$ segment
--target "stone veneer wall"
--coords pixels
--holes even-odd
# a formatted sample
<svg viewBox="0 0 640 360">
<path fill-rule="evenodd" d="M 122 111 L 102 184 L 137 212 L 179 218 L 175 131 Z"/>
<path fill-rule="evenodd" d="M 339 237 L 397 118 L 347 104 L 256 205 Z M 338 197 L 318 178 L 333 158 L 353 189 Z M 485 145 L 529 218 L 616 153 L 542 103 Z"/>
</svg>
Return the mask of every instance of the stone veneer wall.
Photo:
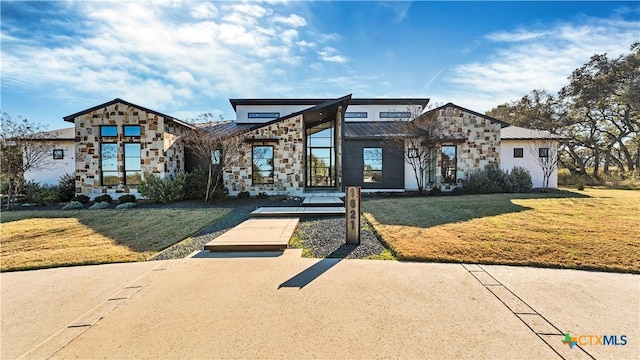
<svg viewBox="0 0 640 360">
<path fill-rule="evenodd" d="M 237 161 L 226 168 L 223 177 L 224 184 L 229 191 L 229 195 L 234 196 L 243 191 L 249 191 L 252 195 L 256 195 L 260 192 L 264 192 L 270 195 L 287 194 L 292 195 L 302 193 L 304 188 L 304 144 L 305 134 L 303 120 L 303 115 L 299 115 L 246 133 L 242 137 L 249 139 L 278 139 L 278 142 L 265 142 L 241 143 L 240 148 L 240 154 Z M 274 184 L 252 184 L 252 149 L 253 145 L 274 145 Z"/>
<path fill-rule="evenodd" d="M 485 118 L 453 107 L 447 107 L 437 111 L 437 122 L 439 126 L 438 134 L 445 138 L 450 137 L 465 138 L 464 142 L 443 142 L 436 146 L 436 186 L 441 185 L 441 166 L 440 145 L 457 145 L 457 179 L 459 184 L 471 172 L 482 169 L 490 163 L 500 164 L 499 154 L 501 125 Z"/>
<path fill-rule="evenodd" d="M 105 193 L 109 193 L 115 198 L 119 197 L 121 193 L 131 193 L 138 196 L 135 185 L 131 186 L 124 185 L 124 174 L 123 143 L 130 142 L 141 144 L 141 151 L 142 171 L 152 173 L 162 177 L 184 171 L 184 148 L 177 141 L 176 130 L 179 126 L 159 115 L 141 110 L 121 103 L 116 103 L 79 116 L 74 119 L 76 138 L 76 192 L 93 197 Z M 100 143 L 103 139 L 106 142 L 117 142 L 119 146 L 117 158 L 121 186 L 101 186 L 101 178 Z M 118 125 L 118 137 L 100 138 L 100 125 Z M 123 137 L 123 125 L 141 125 L 141 137 Z"/>
</svg>

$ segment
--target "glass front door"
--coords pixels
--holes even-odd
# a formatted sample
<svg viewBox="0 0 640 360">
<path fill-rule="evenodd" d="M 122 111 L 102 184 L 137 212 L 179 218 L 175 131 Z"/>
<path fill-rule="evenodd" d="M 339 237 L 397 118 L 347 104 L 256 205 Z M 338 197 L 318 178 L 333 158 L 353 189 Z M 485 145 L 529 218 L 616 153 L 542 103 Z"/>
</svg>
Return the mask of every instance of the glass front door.
<svg viewBox="0 0 640 360">
<path fill-rule="evenodd" d="M 336 187 L 335 161 L 335 152 L 334 129 L 333 122 L 322 123 L 306 130 L 306 187 Z"/>
</svg>

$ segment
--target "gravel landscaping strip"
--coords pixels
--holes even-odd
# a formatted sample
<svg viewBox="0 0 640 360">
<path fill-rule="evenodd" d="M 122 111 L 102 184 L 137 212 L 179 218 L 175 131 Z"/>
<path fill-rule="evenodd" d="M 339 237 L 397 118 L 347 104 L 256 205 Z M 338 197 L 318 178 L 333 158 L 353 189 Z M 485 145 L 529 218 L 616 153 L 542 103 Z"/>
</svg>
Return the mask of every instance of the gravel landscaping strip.
<svg viewBox="0 0 640 360">
<path fill-rule="evenodd" d="M 363 219 L 361 223 L 361 241 L 360 245 L 350 245 L 346 244 L 346 221 L 344 217 L 324 217 L 322 218 L 301 218 L 296 233 L 293 235 L 302 239 L 302 246 L 309 250 L 314 257 L 347 258 L 366 258 L 380 254 L 387 249 L 381 242 L 378 237 Z"/>
</svg>

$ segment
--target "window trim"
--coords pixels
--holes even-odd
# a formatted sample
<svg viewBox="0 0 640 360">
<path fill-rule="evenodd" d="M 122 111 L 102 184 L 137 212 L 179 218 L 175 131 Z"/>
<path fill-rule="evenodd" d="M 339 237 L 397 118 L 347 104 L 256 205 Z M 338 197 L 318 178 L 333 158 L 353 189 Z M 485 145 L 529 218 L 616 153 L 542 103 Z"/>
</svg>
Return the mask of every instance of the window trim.
<svg viewBox="0 0 640 360">
<path fill-rule="evenodd" d="M 60 160 L 64 159 L 64 150 L 62 149 L 53 149 L 52 154 L 53 160 Z"/>
<path fill-rule="evenodd" d="M 141 163 L 139 164 L 140 168 L 140 170 L 131 170 L 127 169 L 127 156 L 126 145 L 132 145 L 130 144 L 138 145 L 139 147 L 139 155 L 138 157 L 139 161 L 142 161 L 142 148 L 141 143 L 135 142 L 128 142 L 123 144 L 122 148 L 123 156 L 123 171 L 124 185 L 138 185 L 141 183 L 130 183 L 127 181 L 127 177 L 129 172 L 139 172 L 140 174 L 140 180 L 142 180 L 142 168 Z"/>
<path fill-rule="evenodd" d="M 275 166 L 274 162 L 275 158 L 275 149 L 273 145 L 252 145 L 252 185 L 267 185 L 275 183 Z M 270 176 L 266 177 L 272 180 L 264 182 L 266 181 L 257 182 L 254 172 L 255 171 L 254 167 L 255 165 L 254 161 L 255 153 L 255 149 L 259 147 L 265 147 L 271 148 L 271 161 L 272 159 L 271 165 Z M 256 171 L 263 172 L 268 170 L 258 170 Z"/>
<path fill-rule="evenodd" d="M 524 156 L 524 148 L 514 148 L 513 151 L 513 158 L 523 158 Z"/>
<path fill-rule="evenodd" d="M 440 149 L 441 163 L 441 182 L 444 184 L 456 184 L 458 179 L 457 178 L 457 170 L 458 172 L 457 163 L 457 145 L 442 145 Z M 453 164 L 454 164 L 453 169 L 453 177 L 452 181 L 445 181 L 445 179 L 450 180 L 449 178 L 445 176 L 446 173 L 450 166 L 445 168 L 444 164 L 443 151 L 444 147 L 451 147 L 454 149 Z"/>
<path fill-rule="evenodd" d="M 384 168 L 384 164 L 383 160 L 384 156 L 384 149 L 381 147 L 363 147 L 363 161 L 362 165 L 363 173 L 362 178 L 363 184 L 379 184 L 383 182 Z M 367 150 L 378 150 L 379 148 L 380 153 L 380 157 L 379 161 L 380 165 L 380 169 L 366 170 L 366 162 L 367 160 L 365 156 Z M 379 173 L 378 181 L 367 181 L 365 176 L 368 172 L 372 172 L 374 175 Z"/>
<path fill-rule="evenodd" d="M 100 137 L 106 137 L 110 138 L 117 137 L 118 135 L 118 126 L 116 125 L 100 125 Z M 103 130 L 109 128 L 114 128 L 115 130 L 115 135 L 105 135 Z"/>
<path fill-rule="evenodd" d="M 123 134 L 125 137 L 140 138 L 141 136 L 141 126 L 139 125 L 124 125 L 123 128 Z M 127 133 L 127 129 L 130 128 L 137 128 L 138 130 L 138 135 L 128 135 Z"/>
<path fill-rule="evenodd" d="M 380 118 L 389 118 L 393 119 L 404 118 L 409 118 L 411 117 L 411 113 L 407 111 L 387 111 L 385 112 L 380 112 L 379 115 Z"/>
<path fill-rule="evenodd" d="M 100 182 L 101 186 L 118 186 L 120 178 L 119 180 L 118 162 L 117 158 L 118 150 L 118 142 L 101 142 L 100 145 Z M 104 164 L 103 147 L 106 145 L 115 145 L 116 151 L 115 155 L 116 161 L 115 170 L 104 170 Z M 115 173 L 115 175 L 118 180 L 118 184 L 105 184 L 104 180 L 105 172 L 110 173 Z"/>
<path fill-rule="evenodd" d="M 540 147 L 538 150 L 539 159 L 540 158 L 549 158 L 549 148 L 545 147 Z"/>
</svg>

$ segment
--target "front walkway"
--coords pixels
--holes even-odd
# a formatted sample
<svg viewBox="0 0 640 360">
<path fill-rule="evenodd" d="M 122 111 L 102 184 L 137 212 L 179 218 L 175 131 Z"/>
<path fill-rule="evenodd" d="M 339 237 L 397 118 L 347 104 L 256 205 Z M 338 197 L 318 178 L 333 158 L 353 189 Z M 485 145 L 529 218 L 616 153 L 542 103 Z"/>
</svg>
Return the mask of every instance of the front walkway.
<svg viewBox="0 0 640 360">
<path fill-rule="evenodd" d="M 318 259 L 301 258 L 299 249 L 272 253 L 213 253 L 204 251 L 174 263 L 160 262 L 90 266 L 0 274 L 2 301 L 2 359 L 29 358 L 160 358 L 200 359 L 211 358 L 444 358 L 448 359 L 521 358 L 637 358 L 640 350 L 639 297 L 639 275 L 534 268 L 362 260 Z M 582 345 L 571 348 L 563 343 L 563 332 L 575 338 L 581 335 L 608 336 L 625 337 L 627 345 Z M 105 312 L 104 306 L 115 300 L 119 305 Z"/>
<path fill-rule="evenodd" d="M 299 222 L 299 218 L 289 217 L 283 217 L 281 218 L 269 218 L 251 219 L 247 220 L 204 245 L 204 250 L 221 252 L 238 251 L 272 251 L 285 250 L 288 246 L 290 240 Z"/>
</svg>

